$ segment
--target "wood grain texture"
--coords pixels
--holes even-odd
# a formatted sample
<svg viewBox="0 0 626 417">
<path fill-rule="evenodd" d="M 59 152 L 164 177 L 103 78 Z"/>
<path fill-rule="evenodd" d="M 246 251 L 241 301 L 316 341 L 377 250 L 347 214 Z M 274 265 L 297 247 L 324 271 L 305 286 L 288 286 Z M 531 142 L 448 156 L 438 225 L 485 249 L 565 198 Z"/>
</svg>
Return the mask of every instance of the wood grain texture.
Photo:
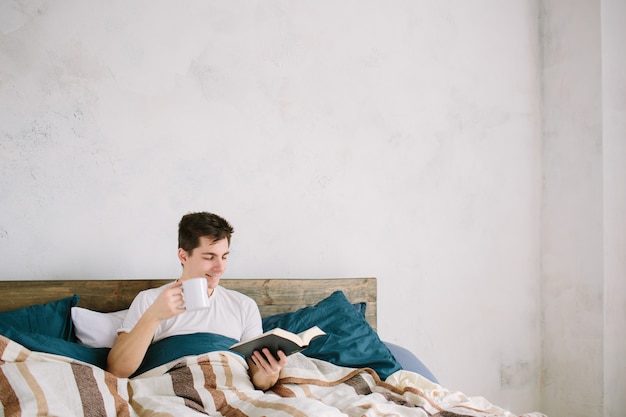
<svg viewBox="0 0 626 417">
<path fill-rule="evenodd" d="M 367 303 L 366 318 L 372 327 L 376 330 L 377 320 L 377 289 L 376 278 L 298 279 L 276 279 L 272 278 L 240 279 L 232 279 L 220 280 L 222 286 L 244 293 L 256 301 L 263 317 L 284 312 L 294 311 L 302 307 L 315 304 L 337 290 L 342 290 L 351 303 L 363 302 Z M 102 312 L 108 312 L 126 309 L 140 290 L 161 286 L 172 280 L 63 280 L 41 281 L 0 281 L 0 311 L 7 311 L 31 305 L 45 303 L 78 294 L 80 298 L 79 306 Z"/>
</svg>

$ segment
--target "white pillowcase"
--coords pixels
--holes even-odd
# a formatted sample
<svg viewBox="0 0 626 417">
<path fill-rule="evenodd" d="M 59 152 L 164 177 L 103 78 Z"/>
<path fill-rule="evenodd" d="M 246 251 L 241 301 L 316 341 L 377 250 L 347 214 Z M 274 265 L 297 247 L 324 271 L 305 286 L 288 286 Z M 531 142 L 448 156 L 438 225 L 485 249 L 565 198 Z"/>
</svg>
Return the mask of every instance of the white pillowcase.
<svg viewBox="0 0 626 417">
<path fill-rule="evenodd" d="M 89 347 L 97 348 L 104 347 L 108 348 L 112 347 L 117 337 L 117 331 L 122 325 L 128 311 L 127 309 L 109 313 L 103 313 L 79 307 L 71 307 L 71 316 L 75 329 L 75 333 L 80 343 Z"/>
</svg>

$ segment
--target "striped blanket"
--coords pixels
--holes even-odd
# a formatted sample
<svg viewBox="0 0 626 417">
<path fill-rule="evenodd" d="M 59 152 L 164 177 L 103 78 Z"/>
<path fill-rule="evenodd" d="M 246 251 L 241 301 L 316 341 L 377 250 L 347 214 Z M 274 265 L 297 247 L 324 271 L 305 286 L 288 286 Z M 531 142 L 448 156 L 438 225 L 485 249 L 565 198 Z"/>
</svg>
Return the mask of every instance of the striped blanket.
<svg viewBox="0 0 626 417">
<path fill-rule="evenodd" d="M 512 413 L 493 405 L 481 398 L 471 398 L 457 392 L 451 392 L 412 372 L 398 371 L 383 382 L 372 370 L 340 367 L 299 354 L 292 355 L 277 384 L 271 391 L 255 390 L 248 376 L 246 363 L 240 356 L 226 351 L 222 351 L 184 357 L 160 366 L 134 378 L 117 378 L 97 367 L 60 356 L 30 351 L 12 340 L 0 335 L 0 416 L 203 416 L 336 416 L 426 416 L 455 417 L 466 416 L 513 417 Z M 525 416 L 543 416 L 536 412 Z"/>
</svg>

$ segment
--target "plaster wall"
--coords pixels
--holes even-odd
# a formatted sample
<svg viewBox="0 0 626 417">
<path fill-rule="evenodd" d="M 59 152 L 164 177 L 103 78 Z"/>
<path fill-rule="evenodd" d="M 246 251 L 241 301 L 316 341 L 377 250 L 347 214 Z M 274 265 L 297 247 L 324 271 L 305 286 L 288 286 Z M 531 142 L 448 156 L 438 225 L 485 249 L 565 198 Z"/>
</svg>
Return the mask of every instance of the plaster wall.
<svg viewBox="0 0 626 417">
<path fill-rule="evenodd" d="M 584 203 L 566 221 L 593 214 L 581 231 L 603 247 L 602 220 L 618 225 L 624 196 L 602 203 L 602 186 L 617 188 L 624 183 L 618 155 L 610 165 L 601 164 L 605 148 L 598 145 L 598 125 L 607 113 L 583 112 L 581 121 L 594 140 L 577 136 L 569 146 L 550 130 L 567 124 L 545 104 L 539 18 L 546 4 L 531 1 L 431 2 L 395 1 L 283 1 L 245 2 L 185 1 L 184 5 L 160 0 L 131 2 L 19 0 L 0 4 L 0 279 L 176 278 L 180 268 L 176 258 L 176 223 L 186 211 L 210 210 L 226 216 L 236 227 L 227 277 L 378 277 L 379 330 L 383 339 L 404 345 L 418 355 L 446 387 L 482 397 L 519 413 L 550 407 L 540 384 L 559 370 L 547 370 L 542 354 L 553 355 L 541 338 L 546 325 L 541 290 L 570 292 L 570 284 L 550 275 L 544 284 L 541 276 L 552 267 L 542 267 L 542 247 L 576 259 L 586 271 L 577 280 L 585 289 L 588 345 L 595 355 L 604 353 L 592 326 L 603 318 L 602 285 L 585 279 L 602 268 L 603 251 L 584 245 L 562 249 L 558 215 L 571 182 L 569 163 L 579 164 L 586 174 L 571 201 Z M 583 62 L 590 72 L 576 75 L 593 84 L 583 97 L 602 105 L 600 67 Z M 613 264 L 611 288 L 623 289 L 623 245 L 604 255 Z M 592 42 L 601 27 L 599 12 L 592 8 Z M 617 127 L 611 145 L 622 152 L 623 127 Z M 617 118 L 623 111 L 620 94 L 611 98 Z M 604 319 L 615 329 L 624 323 L 609 312 Z M 575 313 L 575 296 L 557 314 Z M 615 182 L 603 182 L 601 170 L 609 170 Z M 618 358 L 605 342 L 605 357 Z M 621 298 L 609 304 L 619 311 Z M 543 226 L 555 240 L 542 235 Z M 588 401 L 598 401 L 595 390 Z"/>
<path fill-rule="evenodd" d="M 604 166 L 604 257 L 605 269 L 604 292 L 605 296 L 604 315 L 604 407 L 604 415 L 611 417 L 621 416 L 626 408 L 626 398 L 623 394 L 623 390 L 626 385 L 626 342 L 624 336 L 626 325 L 626 220 L 624 214 L 626 210 L 626 86 L 626 57 L 622 40 L 626 38 L 626 3 L 620 0 L 602 1 L 603 70 L 602 75 L 603 108 Z"/>
<path fill-rule="evenodd" d="M 623 393 L 626 372 L 624 330 L 626 324 L 626 229 L 623 218 L 626 206 L 624 165 L 626 155 L 625 102 L 626 92 L 623 42 L 626 10 L 622 1 L 571 1 L 551 0 L 542 2 L 542 94 L 544 181 L 542 219 L 542 409 L 550 416 L 621 416 L 625 406 Z"/>
</svg>

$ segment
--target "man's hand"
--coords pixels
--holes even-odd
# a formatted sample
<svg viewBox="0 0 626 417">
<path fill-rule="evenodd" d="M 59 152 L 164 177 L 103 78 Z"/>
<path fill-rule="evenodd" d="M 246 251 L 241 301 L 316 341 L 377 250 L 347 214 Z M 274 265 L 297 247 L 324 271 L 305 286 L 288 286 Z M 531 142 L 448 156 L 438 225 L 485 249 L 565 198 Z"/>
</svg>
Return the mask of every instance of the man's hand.
<svg viewBox="0 0 626 417">
<path fill-rule="evenodd" d="M 175 282 L 161 292 L 146 312 L 150 314 L 155 320 L 161 321 L 172 317 L 181 313 L 185 312 L 182 288 L 182 281 L 179 280 Z"/>
<path fill-rule="evenodd" d="M 286 365 L 288 360 L 286 355 L 281 351 L 277 352 L 279 360 L 276 360 L 267 347 L 260 352 L 256 350 L 248 361 L 250 372 L 250 376 L 254 385 L 257 389 L 266 390 L 275 385 L 278 380 L 281 369 Z"/>
</svg>

